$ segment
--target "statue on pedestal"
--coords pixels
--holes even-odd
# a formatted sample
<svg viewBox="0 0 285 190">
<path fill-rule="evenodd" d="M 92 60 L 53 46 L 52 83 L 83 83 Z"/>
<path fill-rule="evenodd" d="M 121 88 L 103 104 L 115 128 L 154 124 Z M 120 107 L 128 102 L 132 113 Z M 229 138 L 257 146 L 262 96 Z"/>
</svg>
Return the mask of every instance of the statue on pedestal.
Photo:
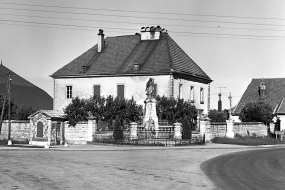
<svg viewBox="0 0 285 190">
<path fill-rule="evenodd" d="M 149 79 L 146 85 L 146 93 L 147 97 L 145 101 L 145 109 L 143 119 L 143 127 L 144 125 L 145 129 L 150 130 L 152 135 L 155 135 L 155 131 L 159 130 L 157 113 L 156 112 L 156 101 L 154 95 L 155 86 L 154 82 L 154 78 L 149 78 Z"/>
<path fill-rule="evenodd" d="M 153 99 L 154 97 L 154 79 L 152 78 L 150 78 L 146 85 L 146 89 L 145 92 L 146 90 L 147 99 Z"/>
</svg>

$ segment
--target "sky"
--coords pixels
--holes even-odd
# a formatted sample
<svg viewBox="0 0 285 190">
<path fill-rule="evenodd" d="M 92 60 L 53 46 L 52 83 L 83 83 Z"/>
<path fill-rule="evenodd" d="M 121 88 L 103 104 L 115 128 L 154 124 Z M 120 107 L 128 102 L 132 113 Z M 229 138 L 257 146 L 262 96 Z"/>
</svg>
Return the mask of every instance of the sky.
<svg viewBox="0 0 285 190">
<path fill-rule="evenodd" d="M 285 78 L 285 1 L 281 0 L 201 0 L 147 0 L 143 1 L 133 0 L 36 0 L 0 0 L 0 59 L 4 65 L 14 72 L 45 91 L 53 97 L 53 80 L 50 75 L 86 51 L 97 43 L 98 30 L 103 29 L 106 37 L 111 36 L 132 35 L 139 31 L 142 26 L 155 26 L 159 25 L 167 30 L 169 34 L 177 43 L 205 72 L 213 81 L 211 85 L 211 109 L 218 109 L 218 93 L 222 92 L 223 109 L 229 109 L 229 92 L 232 96 L 232 105 L 236 105 L 253 78 Z"/>
</svg>

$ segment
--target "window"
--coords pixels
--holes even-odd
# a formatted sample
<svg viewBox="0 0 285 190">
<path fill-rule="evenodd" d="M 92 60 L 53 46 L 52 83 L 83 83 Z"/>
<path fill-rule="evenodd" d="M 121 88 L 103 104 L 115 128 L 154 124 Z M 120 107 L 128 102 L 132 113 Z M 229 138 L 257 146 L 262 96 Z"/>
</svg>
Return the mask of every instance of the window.
<svg viewBox="0 0 285 190">
<path fill-rule="evenodd" d="M 117 97 L 120 98 L 124 98 L 124 85 L 117 85 Z"/>
<path fill-rule="evenodd" d="M 194 86 L 190 86 L 190 102 L 193 103 L 194 103 Z"/>
<path fill-rule="evenodd" d="M 66 97 L 67 99 L 71 99 L 72 97 L 72 86 L 66 86 Z"/>
<path fill-rule="evenodd" d="M 179 84 L 179 97 L 178 95 L 179 99 L 182 99 L 182 95 L 183 93 L 182 88 L 183 90 L 183 84 Z"/>
<path fill-rule="evenodd" d="M 100 85 L 94 85 L 93 90 L 93 96 L 95 96 L 100 97 L 101 93 L 100 95 Z"/>
<path fill-rule="evenodd" d="M 201 87 L 200 90 L 200 104 L 204 104 L 204 88 Z"/>
</svg>

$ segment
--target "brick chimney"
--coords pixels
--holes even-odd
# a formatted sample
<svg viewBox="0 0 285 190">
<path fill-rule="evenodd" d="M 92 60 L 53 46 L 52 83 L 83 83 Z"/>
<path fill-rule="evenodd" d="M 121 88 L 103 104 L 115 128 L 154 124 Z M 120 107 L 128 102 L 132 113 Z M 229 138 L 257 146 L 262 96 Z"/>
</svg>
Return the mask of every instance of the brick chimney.
<svg viewBox="0 0 285 190">
<path fill-rule="evenodd" d="M 153 26 L 149 27 L 142 27 L 141 30 L 141 40 L 158 40 L 160 39 L 160 35 L 163 30 L 160 26 L 155 27 Z"/>
<path fill-rule="evenodd" d="M 105 43 L 104 42 L 104 34 L 102 29 L 99 29 L 98 38 L 98 52 L 102 52 L 104 48 Z"/>
</svg>

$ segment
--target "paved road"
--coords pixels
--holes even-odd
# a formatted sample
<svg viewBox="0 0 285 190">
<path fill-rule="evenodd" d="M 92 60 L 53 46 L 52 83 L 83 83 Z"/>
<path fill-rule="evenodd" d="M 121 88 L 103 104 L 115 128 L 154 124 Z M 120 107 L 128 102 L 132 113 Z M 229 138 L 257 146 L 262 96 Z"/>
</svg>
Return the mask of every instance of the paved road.
<svg viewBox="0 0 285 190">
<path fill-rule="evenodd" d="M 201 168 L 208 177 L 215 185 L 217 188 L 227 190 L 235 189 L 239 190 L 246 189 L 268 190 L 273 189 L 275 190 L 280 189 L 285 189 L 285 148 L 275 148 L 273 149 L 265 149 L 253 150 L 219 156 L 202 163 Z"/>
</svg>

